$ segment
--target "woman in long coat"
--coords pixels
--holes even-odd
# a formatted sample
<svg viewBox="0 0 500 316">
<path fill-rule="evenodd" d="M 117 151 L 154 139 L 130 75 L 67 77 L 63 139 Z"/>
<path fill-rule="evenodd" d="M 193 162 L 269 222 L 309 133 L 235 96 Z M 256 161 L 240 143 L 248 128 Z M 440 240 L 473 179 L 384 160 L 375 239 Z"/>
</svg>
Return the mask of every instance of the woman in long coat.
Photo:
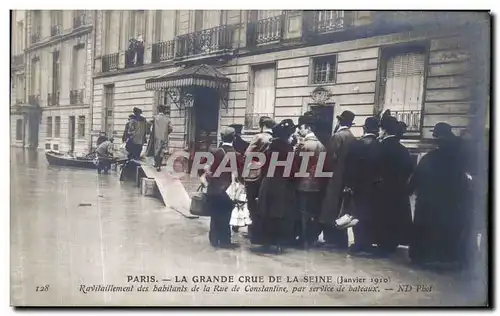
<svg viewBox="0 0 500 316">
<path fill-rule="evenodd" d="M 376 215 L 374 219 L 375 229 L 375 239 L 381 255 L 389 255 L 396 249 L 398 245 L 409 245 L 410 233 L 412 225 L 411 208 L 407 183 L 413 169 L 413 162 L 408 150 L 399 141 L 397 135 L 400 130 L 399 122 L 393 117 L 387 117 L 382 120 L 382 128 L 386 134 L 380 144 L 380 176 L 381 180 L 380 187 L 380 194 L 377 198 Z"/>
<path fill-rule="evenodd" d="M 269 246 L 277 246 L 277 253 L 282 252 L 282 247 L 290 238 L 293 233 L 295 221 L 298 215 L 295 205 L 295 189 L 293 180 L 293 176 L 295 168 L 292 166 L 290 174 L 284 174 L 285 167 L 281 166 L 276 166 L 274 174 L 268 176 L 268 172 L 270 160 L 273 153 L 278 153 L 278 161 L 286 161 L 289 154 L 293 155 L 294 149 L 290 142 L 290 137 L 294 132 L 296 127 L 291 120 L 284 120 L 273 128 L 273 136 L 275 137 L 272 141 L 269 148 L 266 152 L 266 162 L 263 167 L 262 172 L 264 176 L 259 192 L 257 210 L 258 221 L 262 226 L 261 234 L 263 235 L 261 240 L 264 247 L 262 250 L 268 250 Z"/>
<path fill-rule="evenodd" d="M 466 171 L 466 165 L 463 160 L 462 150 L 460 140 L 452 134 L 449 124 L 439 123 L 434 130 L 434 137 L 439 138 L 439 147 L 424 156 L 418 165 L 410 181 L 410 189 L 416 193 L 416 200 L 414 222 L 414 232 L 409 251 L 410 258 L 414 263 L 421 264 L 437 262 L 444 263 L 464 263 L 467 256 L 470 237 L 471 213 L 468 202 L 468 181 Z"/>
</svg>

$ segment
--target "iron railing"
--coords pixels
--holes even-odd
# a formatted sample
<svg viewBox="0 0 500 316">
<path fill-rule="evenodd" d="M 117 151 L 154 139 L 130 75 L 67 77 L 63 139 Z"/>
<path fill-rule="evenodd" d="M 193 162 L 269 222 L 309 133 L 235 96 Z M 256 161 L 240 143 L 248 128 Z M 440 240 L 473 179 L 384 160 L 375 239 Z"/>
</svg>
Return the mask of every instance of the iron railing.
<svg viewBox="0 0 500 316">
<path fill-rule="evenodd" d="M 400 121 L 404 122 L 407 126 L 407 132 L 421 132 L 421 127 L 420 123 L 421 119 L 421 111 L 417 110 L 410 110 L 392 111 L 391 109 L 391 114 L 393 114 L 395 118 L 396 117 L 398 121 Z"/>
<path fill-rule="evenodd" d="M 61 92 L 56 92 L 54 93 L 49 93 L 47 94 L 47 98 L 48 106 L 52 106 L 59 105 L 60 93 Z"/>
<path fill-rule="evenodd" d="M 255 45 L 261 45 L 279 42 L 283 38 L 284 28 L 284 22 L 285 14 L 277 16 L 259 20 L 255 22 L 250 22 L 247 29 L 248 29 L 247 33 L 250 44 Z"/>
<path fill-rule="evenodd" d="M 25 103 L 25 102 L 24 98 L 20 99 L 16 99 L 15 104 L 17 105 L 21 105 Z"/>
<path fill-rule="evenodd" d="M 318 33 L 322 33 L 335 31 L 344 28 L 346 24 L 345 17 L 345 11 L 327 10 L 323 10 L 319 11 L 315 11 L 314 18 L 314 31 Z"/>
<path fill-rule="evenodd" d="M 51 36 L 55 36 L 60 34 L 61 33 L 61 29 L 60 25 L 52 25 L 51 28 Z"/>
<path fill-rule="evenodd" d="M 80 104 L 84 104 L 84 89 L 79 89 L 81 90 L 71 90 L 70 93 L 70 103 L 71 105 Z"/>
<path fill-rule="evenodd" d="M 86 23 L 86 15 L 84 14 L 80 14 L 78 15 L 73 17 L 73 28 L 77 28 L 85 25 Z"/>
<path fill-rule="evenodd" d="M 24 54 L 20 54 L 12 57 L 11 61 L 11 65 L 14 67 L 16 67 L 20 66 L 24 64 Z"/>
<path fill-rule="evenodd" d="M 40 104 L 40 95 L 29 95 L 28 98 L 28 103 L 31 105 L 39 106 Z"/>
<path fill-rule="evenodd" d="M 220 53 L 233 48 L 233 37 L 235 26 L 233 25 L 225 25 L 203 30 L 183 35 L 177 37 L 176 50 L 176 58 L 180 57 L 180 58 Z"/>
<path fill-rule="evenodd" d="M 245 116 L 245 129 L 258 129 L 259 127 L 259 121 L 262 116 L 273 117 L 274 114 L 272 113 L 246 113 Z"/>
<path fill-rule="evenodd" d="M 175 50 L 175 40 L 170 40 L 172 41 L 168 41 L 156 43 L 152 45 L 152 63 L 156 63 L 168 60 L 172 60 L 174 58 Z"/>
<path fill-rule="evenodd" d="M 114 53 L 116 54 L 111 54 L 102 56 L 102 72 L 107 72 L 111 71 L 116 70 L 118 69 L 119 59 L 119 53 Z"/>
</svg>

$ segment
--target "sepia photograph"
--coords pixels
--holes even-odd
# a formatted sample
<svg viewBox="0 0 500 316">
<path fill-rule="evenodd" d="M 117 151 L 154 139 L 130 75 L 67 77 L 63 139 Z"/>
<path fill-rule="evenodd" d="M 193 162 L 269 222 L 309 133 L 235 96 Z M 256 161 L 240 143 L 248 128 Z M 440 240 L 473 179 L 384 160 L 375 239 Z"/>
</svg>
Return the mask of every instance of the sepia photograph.
<svg viewBox="0 0 500 316">
<path fill-rule="evenodd" d="M 490 130 L 492 51 L 492 11 L 460 11 L 241 9 L 48 10 L 10 9 L 10 303 L 11 307 L 194 307 L 223 306 L 254 307 L 491 307 L 491 267 Z"/>
</svg>

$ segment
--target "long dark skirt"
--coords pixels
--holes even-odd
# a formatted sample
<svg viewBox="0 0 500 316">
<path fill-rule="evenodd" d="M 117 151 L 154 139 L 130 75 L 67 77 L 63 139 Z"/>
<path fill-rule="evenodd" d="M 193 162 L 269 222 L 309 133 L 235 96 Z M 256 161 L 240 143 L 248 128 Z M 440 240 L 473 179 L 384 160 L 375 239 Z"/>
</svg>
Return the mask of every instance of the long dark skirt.
<svg viewBox="0 0 500 316">
<path fill-rule="evenodd" d="M 295 239 L 297 231 L 295 228 L 296 222 L 299 216 L 296 204 L 296 193 L 293 182 L 289 179 L 283 178 L 269 178 L 263 179 L 259 192 L 257 207 L 256 221 L 253 222 L 261 229 L 257 229 L 261 235 L 261 238 L 258 238 L 260 244 L 277 245 L 282 245 L 292 243 Z"/>
</svg>

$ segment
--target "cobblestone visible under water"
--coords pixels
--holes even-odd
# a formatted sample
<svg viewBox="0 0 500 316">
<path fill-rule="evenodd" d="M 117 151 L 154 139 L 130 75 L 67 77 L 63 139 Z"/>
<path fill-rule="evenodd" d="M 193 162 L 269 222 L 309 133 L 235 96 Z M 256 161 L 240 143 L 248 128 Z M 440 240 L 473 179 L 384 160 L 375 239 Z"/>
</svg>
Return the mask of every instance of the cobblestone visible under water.
<svg viewBox="0 0 500 316">
<path fill-rule="evenodd" d="M 287 249 L 283 255 L 257 254 L 249 251 L 248 241 L 239 233 L 232 238 L 242 246 L 234 250 L 213 249 L 207 241 L 208 222 L 206 218 L 189 220 L 152 198 L 140 196 L 139 189 L 130 183 L 120 183 L 115 174 L 98 176 L 95 171 L 63 168 L 48 165 L 42 152 L 36 152 L 13 149 L 11 154 L 11 302 L 15 305 L 156 305 L 272 305 L 287 306 L 402 305 L 406 306 L 441 305 L 483 305 L 485 293 L 479 293 L 471 279 L 462 275 L 437 273 L 415 269 L 408 264 L 404 249 L 393 258 L 380 260 L 358 258 L 322 249 L 314 249 L 307 252 L 296 249 Z M 202 292 L 208 283 L 194 283 L 192 276 L 234 276 L 235 284 L 215 283 L 209 292 Z M 331 276 L 336 280 L 342 275 L 346 280 L 344 291 L 337 291 L 338 286 L 312 279 L 303 280 L 305 276 Z M 133 292 L 117 291 L 95 291 L 84 293 L 78 289 L 82 286 L 95 286 L 134 287 Z M 287 288 L 287 292 L 271 292 L 258 289 L 275 286 Z M 154 287 L 158 289 L 179 288 L 187 286 L 188 291 L 153 291 Z M 136 292 L 141 285 L 150 287 L 148 292 Z M 398 292 L 399 284 L 405 289 L 414 288 L 409 292 Z M 237 293 L 231 291 L 233 285 L 241 286 Z M 377 278 L 378 284 L 369 283 L 370 278 Z M 197 284 L 201 292 L 190 292 Z M 127 282 L 129 276 L 140 282 Z M 257 283 L 260 276 L 267 282 Z M 282 277 L 280 284 L 275 278 Z M 357 290 L 348 291 L 349 287 Z"/>
</svg>

